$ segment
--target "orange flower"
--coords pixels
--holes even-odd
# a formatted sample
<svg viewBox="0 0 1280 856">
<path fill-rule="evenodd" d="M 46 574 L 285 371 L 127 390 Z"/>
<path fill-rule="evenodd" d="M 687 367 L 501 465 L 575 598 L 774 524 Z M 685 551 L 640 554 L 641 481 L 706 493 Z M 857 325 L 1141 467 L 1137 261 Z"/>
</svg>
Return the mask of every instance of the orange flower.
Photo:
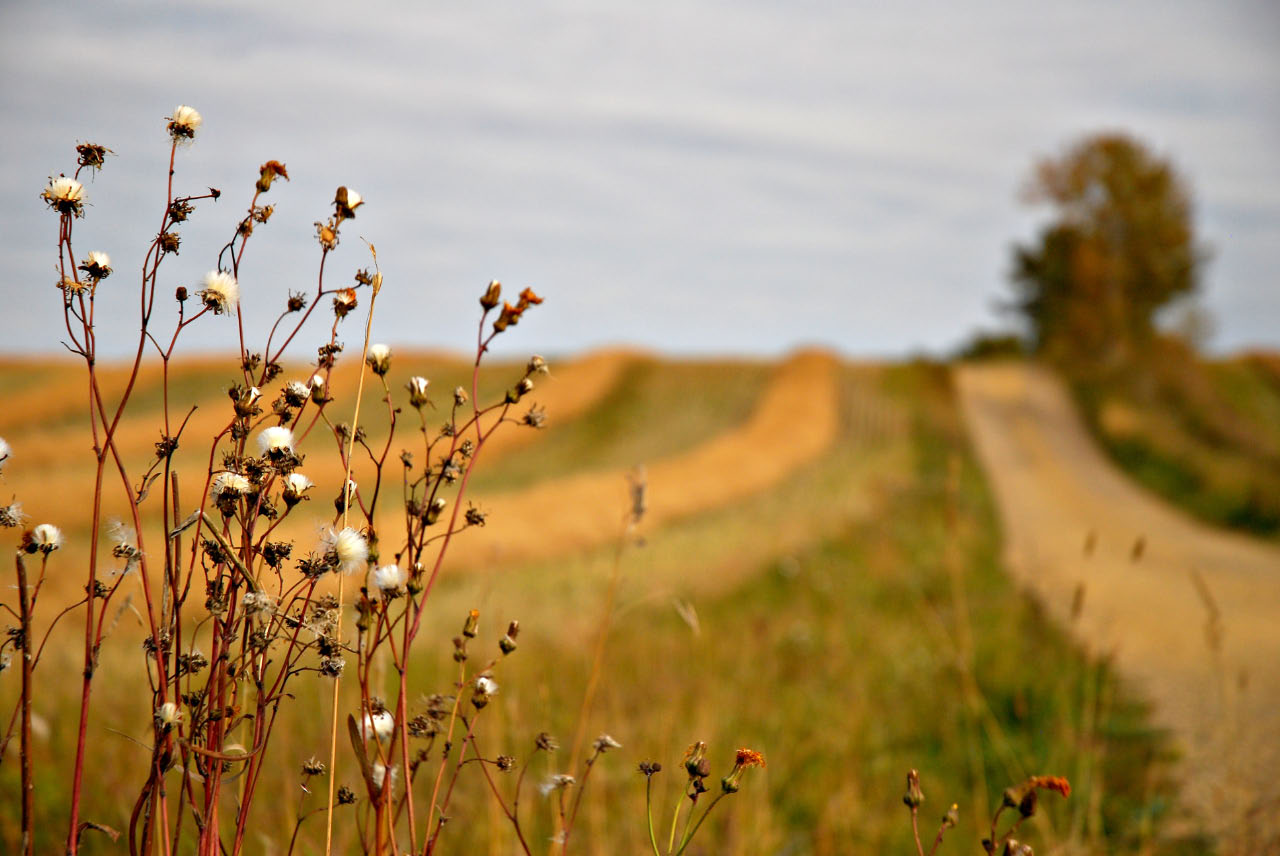
<svg viewBox="0 0 1280 856">
<path fill-rule="evenodd" d="M 736 754 L 736 766 L 743 767 L 752 767 L 757 766 L 762 767 L 766 767 L 766 761 L 762 753 L 750 749 L 740 748 Z"/>
<path fill-rule="evenodd" d="M 1060 793 L 1065 798 L 1070 797 L 1071 787 L 1069 782 L 1065 777 L 1047 776 L 1034 776 L 1027 783 L 1031 788 L 1049 790 Z"/>
</svg>

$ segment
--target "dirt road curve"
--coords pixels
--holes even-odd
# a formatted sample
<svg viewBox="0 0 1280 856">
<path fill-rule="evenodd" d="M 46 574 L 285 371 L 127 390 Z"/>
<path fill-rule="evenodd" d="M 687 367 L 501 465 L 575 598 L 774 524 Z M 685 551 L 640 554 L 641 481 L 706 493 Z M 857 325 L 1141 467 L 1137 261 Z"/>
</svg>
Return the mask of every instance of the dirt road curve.
<svg viewBox="0 0 1280 856">
<path fill-rule="evenodd" d="M 1186 754 L 1182 770 L 1187 805 L 1212 829 L 1230 838 L 1243 826 L 1266 835 L 1264 847 L 1280 844 L 1275 828 L 1280 811 L 1280 627 L 1280 548 L 1204 526 L 1150 495 L 1122 476 L 1093 444 L 1059 381 L 1045 370 L 1018 364 L 958 367 L 956 378 L 962 406 L 980 457 L 990 477 L 1004 524 L 1007 562 L 1016 579 L 1041 597 L 1053 616 L 1069 624 L 1074 591 L 1084 585 L 1083 610 L 1073 626 L 1090 650 L 1113 653 L 1119 672 L 1152 701 L 1157 722 L 1171 729 Z M 1211 612 L 1192 575 L 1198 574 L 1221 616 L 1211 628 Z"/>
</svg>

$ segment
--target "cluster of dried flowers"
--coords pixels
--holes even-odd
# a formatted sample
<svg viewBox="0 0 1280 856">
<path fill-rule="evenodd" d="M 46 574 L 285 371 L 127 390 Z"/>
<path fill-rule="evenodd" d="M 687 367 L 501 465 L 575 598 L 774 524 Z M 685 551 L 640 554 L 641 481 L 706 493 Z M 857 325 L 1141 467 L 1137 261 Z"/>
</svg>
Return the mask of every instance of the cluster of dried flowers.
<svg viewBox="0 0 1280 856">
<path fill-rule="evenodd" d="M 82 172 L 102 169 L 111 150 L 89 142 L 78 146 L 75 174 L 52 177 L 39 196 L 58 220 L 58 282 L 69 347 L 84 360 L 93 400 L 88 412 L 96 462 L 85 598 L 62 615 L 82 611 L 85 643 L 81 711 L 72 781 L 65 850 L 77 853 L 83 835 L 110 827 L 86 815 L 84 775 L 92 752 L 86 737 L 95 714 L 93 687 L 109 609 L 126 596 L 139 596 L 146 630 L 142 654 L 151 701 L 149 753 L 139 770 L 139 790 L 125 831 L 132 852 L 242 853 L 276 725 L 288 720 L 292 683 L 306 675 L 334 682 L 335 735 L 339 730 L 337 681 L 355 672 L 360 708 L 345 717 L 359 785 L 338 787 L 333 744 L 328 763 L 312 759 L 302 769 L 303 789 L 315 777 L 329 777 L 328 801 L 299 811 L 292 849 L 306 817 L 324 811 L 332 828 L 332 806 L 363 802 L 371 808 L 343 832 L 370 852 L 433 852 L 444 825 L 454 784 L 470 751 L 479 760 L 475 722 L 497 691 L 497 664 L 517 649 L 518 622 L 509 622 L 492 658 L 473 666 L 470 642 L 478 633 L 478 614 L 471 613 L 453 647 L 459 673 L 450 693 L 425 696 L 408 681 L 409 657 L 450 542 L 462 530 L 485 525 L 486 513 L 464 501 L 469 476 L 491 435 L 506 423 L 540 428 L 546 416 L 536 405 L 520 416 L 511 412 L 531 393 L 547 362 L 536 355 L 500 398 L 487 406 L 476 401 L 481 360 L 495 339 L 543 299 L 525 288 L 513 304 L 501 302 L 502 286 L 492 281 L 482 295 L 471 389 L 455 388 L 437 426 L 426 377 L 413 376 L 398 394 L 389 383 L 394 358 L 388 345 L 363 343 L 364 375 L 350 422 L 338 416 L 331 374 L 345 349 L 339 331 L 366 299 L 371 312 L 383 281 L 376 264 L 335 287 L 324 274 L 345 225 L 366 203 L 354 189 L 338 187 L 330 214 L 315 224 L 320 259 L 313 293 L 290 293 L 261 349 L 249 348 L 240 315 L 253 300 L 241 271 L 247 242 L 275 211 L 263 199 L 289 171 L 273 159 L 261 166 L 246 210 L 199 287 L 176 286 L 172 312 L 162 312 L 164 261 L 182 247 L 181 226 L 221 191 L 183 195 L 174 191 L 177 152 L 195 141 L 204 120 L 194 108 L 180 104 L 168 118 L 169 182 L 161 228 L 149 244 L 140 278 L 141 333 L 129 383 L 119 400 L 110 400 L 99 383 L 94 305 L 100 284 L 114 273 L 107 252 L 78 253 L 73 238 L 74 223 L 87 214 Z M 225 427 L 213 438 L 190 437 L 189 413 L 173 412 L 167 393 L 155 455 L 140 466 L 121 451 L 115 437 L 145 359 L 168 367 L 184 331 L 205 316 L 235 316 L 238 338 Z M 43 639 L 31 639 L 31 623 L 52 554 L 64 541 L 56 525 L 44 522 L 21 532 L 17 562 L 20 624 L 0 644 L 3 665 L 21 653 L 24 691 L 0 752 L 18 730 L 23 744 L 23 853 L 34 853 L 35 831 L 55 822 L 33 814 L 29 714 Z M 324 488 L 307 475 L 306 457 L 329 450 L 347 471 L 330 511 L 311 501 Z M 285 378 L 284 352 L 331 307 L 330 320 L 305 377 Z M 366 381 L 377 388 L 385 406 L 386 440 L 376 447 L 369 441 L 358 406 Z M 421 457 L 392 451 L 405 394 L 421 436 Z M 209 462 L 203 485 L 179 484 L 176 463 L 188 447 Z M 114 528 L 102 521 L 103 498 L 116 490 L 126 497 L 130 518 Z M 403 532 L 378 532 L 373 520 L 388 501 L 403 507 Z M 285 537 L 280 524 L 304 514 L 319 537 L 310 544 Z M 376 665 L 395 674 L 395 699 L 385 703 L 370 676 Z M 26 518 L 17 500 L 0 509 L 0 526 L 21 528 Z M 367 457 L 375 477 L 362 486 L 350 477 L 353 456 Z M 383 484 L 391 466 L 400 471 L 403 495 L 393 497 Z M 0 439 L 0 468 L 10 461 L 10 446 Z M 515 760 L 501 755 L 491 766 L 512 770 Z M 550 751 L 555 741 L 542 736 L 535 751 Z M 418 782 L 430 760 L 435 773 Z M 610 737 L 596 754 L 617 745 Z"/>
</svg>

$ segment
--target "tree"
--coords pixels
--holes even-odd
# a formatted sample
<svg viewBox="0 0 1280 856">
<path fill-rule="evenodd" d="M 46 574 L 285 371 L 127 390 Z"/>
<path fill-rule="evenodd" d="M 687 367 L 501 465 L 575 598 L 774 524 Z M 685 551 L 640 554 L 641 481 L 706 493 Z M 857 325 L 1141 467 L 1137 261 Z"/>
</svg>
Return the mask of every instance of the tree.
<svg viewBox="0 0 1280 856">
<path fill-rule="evenodd" d="M 1032 246 L 1015 246 L 1012 282 L 1017 295 L 1013 306 L 1029 323 L 1036 349 L 1048 356 L 1104 366 L 1127 363 L 1150 339 L 1157 310 L 1195 291 L 1204 256 L 1194 239 L 1190 193 L 1170 163 L 1152 154 L 1143 144 L 1122 134 L 1104 134 L 1083 139 L 1059 158 L 1040 161 L 1026 194 L 1028 202 L 1052 204 L 1056 216 Z"/>
</svg>

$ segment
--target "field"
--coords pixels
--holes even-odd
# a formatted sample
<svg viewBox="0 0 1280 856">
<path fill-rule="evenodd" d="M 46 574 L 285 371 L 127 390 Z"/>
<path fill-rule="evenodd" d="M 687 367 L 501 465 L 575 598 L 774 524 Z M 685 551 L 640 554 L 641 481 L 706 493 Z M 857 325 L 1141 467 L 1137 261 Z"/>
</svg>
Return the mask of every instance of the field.
<svg viewBox="0 0 1280 856">
<path fill-rule="evenodd" d="M 1138 369 L 1107 379 L 1083 379 L 1076 384 L 1077 399 L 1101 443 L 1115 461 L 1146 487 L 1208 522 L 1271 539 L 1280 538 L 1280 392 L 1280 362 L 1274 354 L 1258 353 L 1203 361 L 1174 341 L 1161 341 Z"/>
<path fill-rule="evenodd" d="M 485 645 L 515 618 L 521 622 L 520 648 L 494 671 L 501 690 L 486 710 L 485 752 L 527 760 L 539 731 L 560 736 L 561 753 L 537 755 L 529 773 L 540 781 L 567 765 L 615 566 L 620 574 L 598 688 L 582 731 L 611 734 L 623 745 L 594 766 L 572 849 L 596 854 L 649 853 L 639 761 L 658 760 L 667 768 L 653 779 L 664 817 L 680 790 L 679 760 L 689 743 L 706 740 L 718 777 L 741 745 L 765 753 L 767 768 L 752 770 L 689 853 L 910 852 L 912 827 L 901 800 L 905 771 L 919 768 L 927 798 L 921 826 L 930 836 L 947 805 L 959 803 L 960 819 L 941 852 L 974 852 L 1003 789 L 1034 773 L 1068 776 L 1074 788 L 1069 801 L 1053 796 L 1020 834 L 1042 853 L 1200 852 L 1203 843 L 1174 786 L 1173 743 L 1157 729 L 1133 687 L 1119 680 L 1104 649 L 1073 640 L 1062 606 L 1024 594 L 1005 574 L 995 506 L 973 456 L 947 367 L 930 364 L 852 365 L 813 351 L 778 362 L 675 362 L 640 353 L 608 352 L 556 364 L 532 397 L 549 412 L 546 428 L 501 431 L 478 464 L 472 500 L 489 515 L 486 525 L 462 533 L 432 599 L 411 683 L 410 715 L 428 693 L 451 693 L 456 674 L 449 644 L 470 609 L 478 609 Z M 50 558 L 47 600 L 70 600 L 82 584 L 91 457 L 82 421 L 83 380 L 75 367 L 11 364 L 0 375 L 6 407 L 0 432 L 15 450 L 3 480 L 35 522 L 56 522 L 69 544 Z M 144 629 L 135 599 L 114 613 L 97 680 L 84 818 L 123 829 L 145 773 L 152 712 L 142 669 Z M 288 727 L 274 737 L 247 844 L 256 853 L 284 853 L 300 812 L 324 803 L 300 789 L 300 764 L 327 752 L 329 679 L 304 674 L 295 685 Z M 40 853 L 59 849 L 70 796 L 61 785 L 73 757 L 80 668 L 74 619 L 58 627 L 39 666 L 42 682 L 34 707 Z M 476 776 L 462 779 L 441 844 L 445 851 L 512 853 L 510 828 Z M 213 359 L 174 367 L 172 400 L 199 405 L 188 430 L 197 449 L 230 418 L 223 390 L 235 373 Z M 306 472 L 321 486 L 288 535 L 312 544 L 342 475 L 317 435 L 306 449 Z M 135 467 L 153 453 L 162 398 L 156 376 L 145 376 L 120 442 Z M 442 402 L 466 370 L 448 356 L 397 354 L 390 381 L 425 374 Z M 15 745 L 0 768 L 0 841 L 16 841 L 19 823 Z M 649 509 L 636 534 L 624 536 L 629 472 L 644 465 Z M 521 806 L 530 840 L 552 836 L 552 801 L 533 794 Z M 302 825 L 296 852 L 323 851 L 323 817 Z M 194 495 L 209 461 L 192 460 L 180 474 L 183 497 Z M 375 405 L 366 415 L 369 437 L 385 436 L 386 413 Z M 5 712 L 18 697 L 12 669 L 0 678 Z M 520 367 L 497 364 L 490 369 L 489 394 Z M 105 836 L 86 836 L 85 852 L 120 852 Z M 373 689 L 394 698 L 394 674 L 374 673 Z M 354 785 L 359 773 L 339 754 L 338 781 Z M 345 681 L 344 709 L 358 710 L 355 682 Z M 340 816 L 338 843 L 356 847 Z M 411 428 L 398 435 L 410 449 L 419 442 Z"/>
</svg>

